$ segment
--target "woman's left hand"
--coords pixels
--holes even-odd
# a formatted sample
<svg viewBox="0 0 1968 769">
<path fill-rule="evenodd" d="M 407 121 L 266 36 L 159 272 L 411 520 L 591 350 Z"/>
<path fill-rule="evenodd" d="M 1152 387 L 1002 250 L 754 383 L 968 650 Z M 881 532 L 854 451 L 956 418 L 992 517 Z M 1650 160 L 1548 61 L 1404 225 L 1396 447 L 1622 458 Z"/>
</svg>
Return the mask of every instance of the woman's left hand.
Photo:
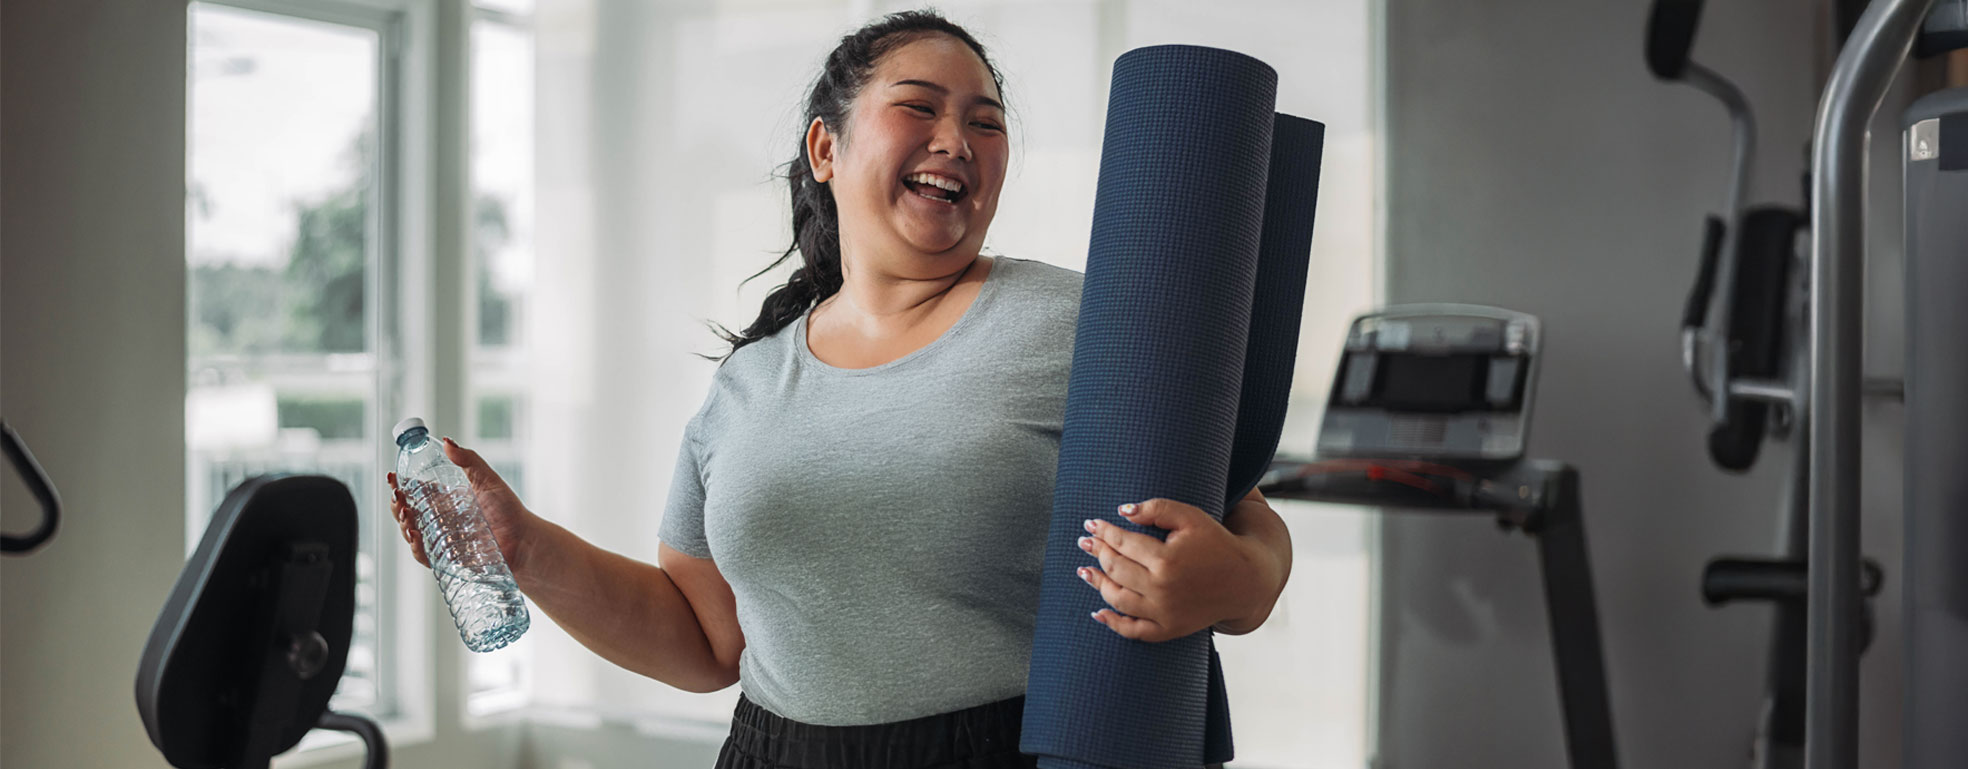
<svg viewBox="0 0 1968 769">
<path fill-rule="evenodd" d="M 1110 607 L 1097 611 L 1092 618 L 1127 638 L 1153 642 L 1170 640 L 1225 623 L 1251 629 L 1267 615 L 1281 592 L 1289 566 L 1258 536 L 1237 534 L 1196 506 L 1161 498 L 1120 507 L 1121 516 L 1130 522 L 1169 530 L 1165 541 L 1104 520 L 1091 519 L 1083 525 L 1089 533 L 1080 539 L 1081 548 L 1099 559 L 1099 565 L 1079 568 L 1080 577 L 1099 591 Z M 1256 504 L 1270 512 L 1258 496 Z"/>
</svg>

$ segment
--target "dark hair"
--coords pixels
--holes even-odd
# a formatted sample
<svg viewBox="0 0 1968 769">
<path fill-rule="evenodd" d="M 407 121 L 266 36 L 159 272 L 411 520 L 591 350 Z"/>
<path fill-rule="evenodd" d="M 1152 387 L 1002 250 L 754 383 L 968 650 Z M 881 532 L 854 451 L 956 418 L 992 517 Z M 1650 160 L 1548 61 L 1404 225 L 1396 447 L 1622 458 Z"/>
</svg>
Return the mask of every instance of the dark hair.
<svg viewBox="0 0 1968 769">
<path fill-rule="evenodd" d="M 1002 100 L 1003 79 L 982 45 L 963 28 L 943 18 L 937 11 L 924 9 L 891 13 L 844 37 L 827 58 L 823 70 L 814 81 L 806 98 L 797 151 L 793 160 L 783 166 L 791 197 L 793 240 L 782 256 L 745 281 L 771 272 L 798 251 L 805 263 L 765 298 L 758 318 L 737 335 L 715 324 L 717 334 L 732 346 L 725 355 L 712 359 L 723 360 L 742 347 L 778 332 L 823 300 L 838 292 L 843 284 L 838 214 L 830 186 L 814 179 L 804 140 L 808 129 L 816 118 L 845 143 L 849 105 L 867 82 L 879 60 L 894 49 L 931 34 L 946 34 L 966 44 L 985 65 Z"/>
</svg>

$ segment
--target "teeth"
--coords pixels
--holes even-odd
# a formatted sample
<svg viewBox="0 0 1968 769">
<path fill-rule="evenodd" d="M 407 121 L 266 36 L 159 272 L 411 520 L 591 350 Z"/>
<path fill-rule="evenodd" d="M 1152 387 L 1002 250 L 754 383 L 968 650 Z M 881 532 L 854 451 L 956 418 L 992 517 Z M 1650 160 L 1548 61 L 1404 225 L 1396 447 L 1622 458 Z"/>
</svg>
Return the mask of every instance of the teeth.
<svg viewBox="0 0 1968 769">
<path fill-rule="evenodd" d="M 953 180 L 927 173 L 916 173 L 904 178 L 908 181 L 934 186 L 954 193 L 961 192 L 962 184 Z"/>
</svg>

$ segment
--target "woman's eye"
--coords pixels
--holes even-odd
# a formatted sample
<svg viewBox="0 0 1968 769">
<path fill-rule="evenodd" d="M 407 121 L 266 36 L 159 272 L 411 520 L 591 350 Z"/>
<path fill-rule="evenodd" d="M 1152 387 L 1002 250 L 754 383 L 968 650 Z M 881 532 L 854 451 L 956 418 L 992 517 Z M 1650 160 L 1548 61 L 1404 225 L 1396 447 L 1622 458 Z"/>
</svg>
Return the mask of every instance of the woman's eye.
<svg viewBox="0 0 1968 769">
<path fill-rule="evenodd" d="M 899 106 L 916 111 L 924 115 L 934 115 L 935 111 L 931 108 L 920 104 L 900 104 Z M 981 128 L 994 131 L 1002 132 L 1005 129 L 1000 125 L 995 123 L 983 121 L 972 122 L 971 125 Z"/>
</svg>

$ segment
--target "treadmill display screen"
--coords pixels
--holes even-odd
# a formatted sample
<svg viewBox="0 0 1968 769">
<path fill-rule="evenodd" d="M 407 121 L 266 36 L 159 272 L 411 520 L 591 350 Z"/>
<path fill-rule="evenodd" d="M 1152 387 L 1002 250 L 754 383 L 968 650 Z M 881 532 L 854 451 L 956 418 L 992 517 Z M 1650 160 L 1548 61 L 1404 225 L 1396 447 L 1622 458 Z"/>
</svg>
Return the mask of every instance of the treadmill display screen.
<svg viewBox="0 0 1968 769">
<path fill-rule="evenodd" d="M 1494 407 L 1486 398 L 1490 355 L 1477 353 L 1440 355 L 1382 354 L 1378 360 L 1371 397 L 1365 405 L 1400 412 L 1444 413 L 1477 410 L 1489 410 Z"/>
</svg>

